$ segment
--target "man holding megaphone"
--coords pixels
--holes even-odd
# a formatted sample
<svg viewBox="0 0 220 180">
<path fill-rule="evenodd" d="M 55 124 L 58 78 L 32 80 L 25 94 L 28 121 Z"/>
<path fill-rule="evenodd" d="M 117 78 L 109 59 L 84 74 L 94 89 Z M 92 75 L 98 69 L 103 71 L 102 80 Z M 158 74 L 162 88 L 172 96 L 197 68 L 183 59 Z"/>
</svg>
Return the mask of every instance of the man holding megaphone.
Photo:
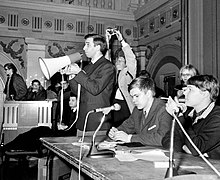
<svg viewBox="0 0 220 180">
<path fill-rule="evenodd" d="M 107 51 L 106 39 L 102 36 L 95 34 L 89 34 L 85 36 L 85 44 L 83 49 L 87 57 L 91 59 L 90 63 L 82 69 L 75 63 L 68 65 L 65 69 L 67 75 L 69 75 L 69 82 L 71 89 L 74 93 L 77 93 L 77 85 L 80 84 L 81 86 L 80 100 L 79 109 L 79 114 L 77 122 L 76 121 L 76 126 L 78 130 L 83 131 L 86 114 L 90 111 L 94 109 L 106 107 L 110 107 L 110 100 L 115 80 L 116 71 L 114 65 L 108 60 L 104 57 Z M 90 114 L 88 118 L 86 131 L 94 131 L 98 126 L 103 115 L 102 112 L 98 112 Z M 107 120 L 111 119 L 110 113 L 106 118 L 105 122 L 100 130 L 109 130 L 111 123 Z"/>
</svg>

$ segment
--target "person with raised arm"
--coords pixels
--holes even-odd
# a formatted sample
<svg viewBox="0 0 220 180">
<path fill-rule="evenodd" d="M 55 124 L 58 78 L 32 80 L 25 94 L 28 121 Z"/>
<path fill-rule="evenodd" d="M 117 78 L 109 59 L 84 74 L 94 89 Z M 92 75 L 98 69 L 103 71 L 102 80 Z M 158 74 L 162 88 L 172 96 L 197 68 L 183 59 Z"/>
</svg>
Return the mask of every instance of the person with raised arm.
<svg viewBox="0 0 220 180">
<path fill-rule="evenodd" d="M 113 124 L 116 128 L 117 127 L 125 120 L 129 117 L 132 112 L 134 108 L 134 104 L 130 95 L 128 91 L 128 86 L 131 82 L 136 76 L 137 66 L 137 62 L 136 57 L 130 46 L 125 40 L 122 35 L 120 31 L 116 29 L 107 29 L 106 32 L 107 37 L 108 35 L 107 41 L 110 41 L 111 37 L 114 35 L 116 36 L 118 41 L 120 42 L 121 46 L 120 48 L 116 50 L 115 54 L 116 58 L 115 65 L 117 70 L 117 74 L 116 85 L 114 86 L 113 103 L 118 103 L 121 107 L 122 108 L 118 111 L 112 111 L 113 115 Z"/>
</svg>

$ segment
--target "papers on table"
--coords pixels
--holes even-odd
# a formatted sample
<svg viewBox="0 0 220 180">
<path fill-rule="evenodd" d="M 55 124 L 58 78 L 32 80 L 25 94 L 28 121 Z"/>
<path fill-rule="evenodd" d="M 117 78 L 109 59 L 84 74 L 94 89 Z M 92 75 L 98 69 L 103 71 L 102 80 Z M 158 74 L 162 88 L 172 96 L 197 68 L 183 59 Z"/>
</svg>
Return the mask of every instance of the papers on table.
<svg viewBox="0 0 220 180">
<path fill-rule="evenodd" d="M 143 150 L 137 151 L 139 150 L 133 151 L 116 151 L 116 158 L 121 161 L 134 161 L 140 159 L 150 161 L 168 161 L 169 159 L 164 153 L 162 150 L 158 149 L 153 149 L 155 150 Z"/>
<path fill-rule="evenodd" d="M 135 161 L 139 159 L 149 161 L 154 162 L 155 169 L 156 168 L 165 168 L 169 167 L 169 158 L 164 154 L 163 150 L 158 149 L 155 149 L 151 150 L 143 150 L 137 151 L 139 150 L 128 152 L 130 151 L 116 151 L 116 155 L 115 157 L 120 161 Z"/>
<path fill-rule="evenodd" d="M 98 144 L 98 149 L 114 149 L 117 145 L 125 143 L 123 142 L 122 142 L 118 141 L 120 142 L 116 141 L 104 141 Z"/>
</svg>

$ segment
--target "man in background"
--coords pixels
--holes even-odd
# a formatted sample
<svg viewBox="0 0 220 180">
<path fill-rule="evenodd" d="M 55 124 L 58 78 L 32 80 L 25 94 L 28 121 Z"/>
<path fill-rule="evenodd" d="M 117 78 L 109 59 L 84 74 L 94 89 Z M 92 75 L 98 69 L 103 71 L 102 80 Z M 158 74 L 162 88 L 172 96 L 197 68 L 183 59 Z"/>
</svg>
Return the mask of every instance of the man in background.
<svg viewBox="0 0 220 180">
<path fill-rule="evenodd" d="M 28 89 L 27 95 L 26 96 L 26 100 L 29 101 L 42 101 L 46 100 L 47 96 L 47 93 L 43 86 L 41 84 L 39 80 L 35 79 L 34 79 L 31 84 L 31 85 Z"/>
<path fill-rule="evenodd" d="M 10 63 L 8 63 L 4 65 L 4 69 L 6 73 L 7 77 L 7 81 L 5 86 L 4 93 L 6 95 L 5 100 L 8 101 L 14 100 L 17 101 L 25 100 L 25 96 L 27 92 L 27 87 L 25 82 L 23 78 L 18 74 L 17 73 L 17 69 L 14 64 Z"/>
</svg>

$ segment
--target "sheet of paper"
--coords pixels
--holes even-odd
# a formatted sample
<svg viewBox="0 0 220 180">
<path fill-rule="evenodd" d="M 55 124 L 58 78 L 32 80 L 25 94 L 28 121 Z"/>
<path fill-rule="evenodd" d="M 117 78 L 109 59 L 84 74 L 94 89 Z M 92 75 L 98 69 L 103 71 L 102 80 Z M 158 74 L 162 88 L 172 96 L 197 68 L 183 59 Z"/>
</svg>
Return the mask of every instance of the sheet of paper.
<svg viewBox="0 0 220 180">
<path fill-rule="evenodd" d="M 116 153 L 115 157 L 120 161 L 135 161 L 138 159 L 134 157 L 132 153 L 128 152 L 116 152 Z"/>
<path fill-rule="evenodd" d="M 111 141 L 104 141 L 98 144 L 98 149 L 111 149 L 115 148 L 118 144 L 122 144 L 125 142 Z"/>
<path fill-rule="evenodd" d="M 168 157 L 160 150 L 151 150 L 141 153 L 136 153 L 132 155 L 135 157 L 135 158 L 149 161 L 169 161 L 169 157 Z"/>
<path fill-rule="evenodd" d="M 138 151 L 130 152 L 127 151 L 125 152 L 116 151 L 116 158 L 120 161 L 134 161 L 139 159 L 144 160 L 156 162 L 167 162 L 169 161 L 169 157 L 166 156 L 163 151 L 156 149 L 154 150 L 147 150 L 139 152 Z"/>
</svg>

